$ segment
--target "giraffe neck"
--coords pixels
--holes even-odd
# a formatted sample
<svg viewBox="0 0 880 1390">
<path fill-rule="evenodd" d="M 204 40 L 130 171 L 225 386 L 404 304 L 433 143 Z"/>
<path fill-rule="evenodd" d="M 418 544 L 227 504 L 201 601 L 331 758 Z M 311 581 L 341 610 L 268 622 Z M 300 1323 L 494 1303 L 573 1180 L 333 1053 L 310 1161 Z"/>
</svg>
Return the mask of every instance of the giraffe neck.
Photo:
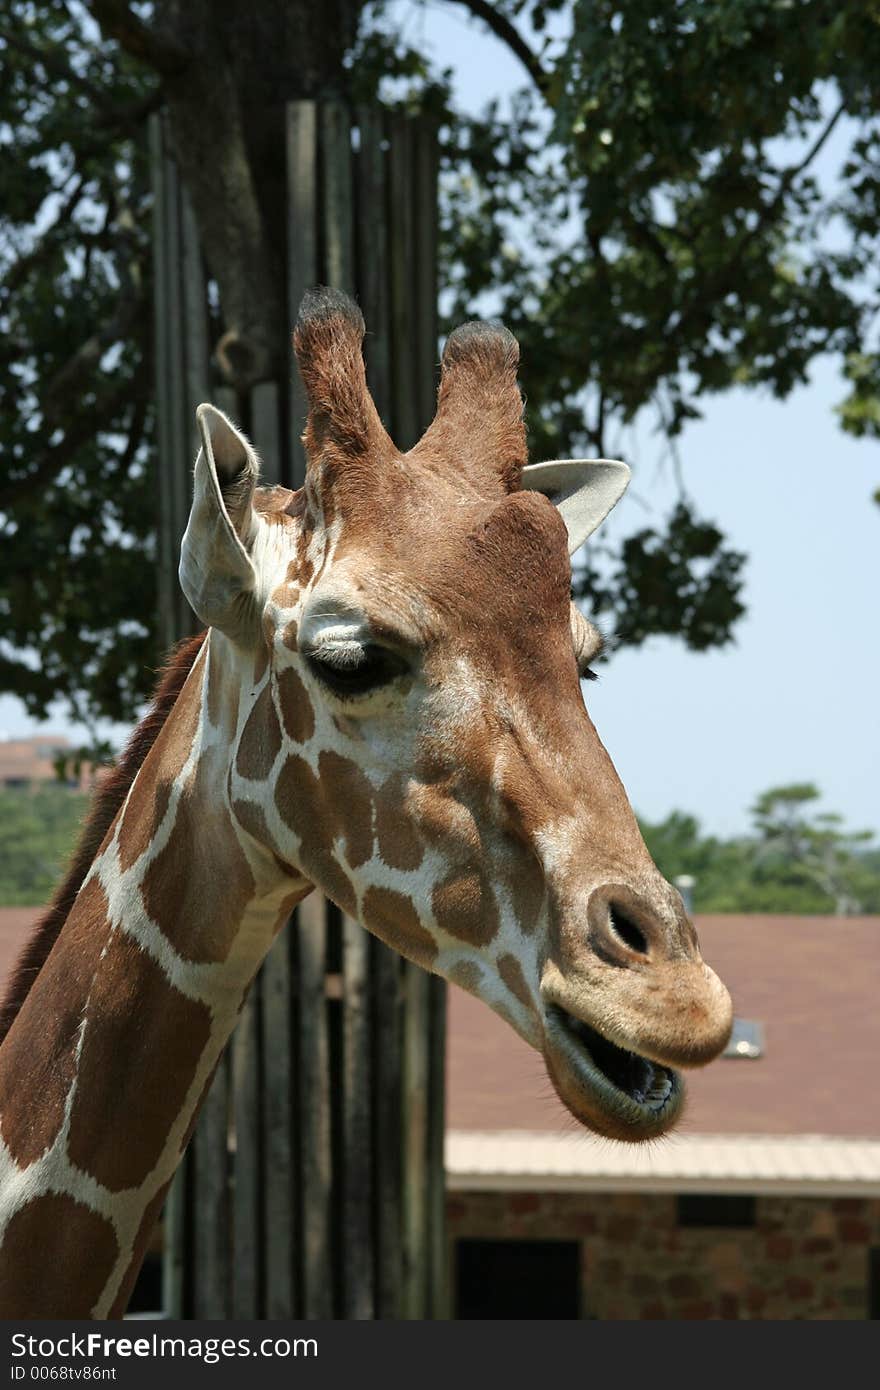
<svg viewBox="0 0 880 1390">
<path fill-rule="evenodd" d="M 235 668 L 245 659 L 228 652 L 211 665 L 222 639 L 213 631 L 93 864 L 56 943 L 0 1050 L 0 1316 L 13 1317 L 103 1317 L 122 1313 L 166 1191 L 188 1141 L 201 1103 L 257 970 L 293 904 L 310 890 L 307 880 L 288 872 L 233 822 L 228 805 L 229 759 L 255 694 L 254 672 Z"/>
</svg>

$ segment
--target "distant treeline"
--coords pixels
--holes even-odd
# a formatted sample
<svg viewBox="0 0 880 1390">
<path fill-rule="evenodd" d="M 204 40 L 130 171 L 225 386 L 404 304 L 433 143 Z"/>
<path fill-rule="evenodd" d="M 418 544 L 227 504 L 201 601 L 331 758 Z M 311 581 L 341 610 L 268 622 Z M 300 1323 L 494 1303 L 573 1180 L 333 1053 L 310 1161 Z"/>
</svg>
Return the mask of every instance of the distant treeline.
<svg viewBox="0 0 880 1390">
<path fill-rule="evenodd" d="M 773 788 L 759 796 L 751 810 L 753 833 L 738 838 L 722 839 L 704 834 L 696 817 L 676 810 L 660 823 L 640 822 L 646 843 L 659 868 L 670 880 L 686 874 L 694 878 L 693 901 L 696 912 L 750 912 L 854 915 L 880 913 L 880 854 L 873 831 L 848 831 L 839 816 L 815 809 L 821 795 L 815 784 L 805 783 Z"/>
<path fill-rule="evenodd" d="M 661 871 L 672 880 L 686 874 L 694 878 L 694 909 L 699 912 L 835 913 L 845 915 L 880 912 L 880 848 L 873 845 L 874 833 L 847 831 L 839 817 L 817 812 L 818 788 L 808 783 L 771 789 L 759 796 L 752 809 L 753 833 L 739 838 L 721 839 L 704 834 L 696 817 L 676 810 L 660 823 L 640 822 L 646 843 Z M 59 785 L 46 784 L 34 790 L 0 790 L 0 905 L 42 905 L 49 900 L 73 848 L 90 798 Z"/>
<path fill-rule="evenodd" d="M 89 804 L 89 795 L 71 790 L 60 784 L 46 783 L 33 790 L 24 789 L 0 789 L 0 905 L 43 905 L 49 901 L 76 842 L 80 826 Z"/>
</svg>

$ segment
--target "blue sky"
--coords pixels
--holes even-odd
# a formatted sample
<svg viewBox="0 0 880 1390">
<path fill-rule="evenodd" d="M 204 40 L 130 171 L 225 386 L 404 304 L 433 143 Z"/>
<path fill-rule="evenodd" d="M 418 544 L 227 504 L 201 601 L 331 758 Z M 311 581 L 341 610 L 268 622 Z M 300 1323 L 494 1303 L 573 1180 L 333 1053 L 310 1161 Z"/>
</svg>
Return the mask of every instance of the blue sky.
<svg viewBox="0 0 880 1390">
<path fill-rule="evenodd" d="M 832 410 L 843 389 L 834 363 L 817 364 L 810 383 L 783 402 L 740 390 L 705 404 L 705 419 L 688 427 L 681 450 L 686 481 L 704 514 L 718 521 L 735 547 L 748 553 L 745 597 L 748 609 L 729 648 L 705 654 L 690 653 L 669 639 L 653 639 L 644 648 L 616 653 L 597 684 L 588 690 L 589 709 L 639 812 L 658 819 L 675 806 L 693 811 L 714 831 L 725 833 L 746 828 L 748 807 L 761 789 L 791 781 L 815 781 L 825 794 L 825 808 L 840 811 L 851 825 L 880 830 L 880 761 L 877 736 L 880 663 L 877 640 L 877 603 L 880 592 L 880 510 L 869 498 L 880 472 L 880 446 L 850 439 L 839 431 Z M 633 487 L 657 508 L 673 496 L 672 479 L 651 460 L 657 445 L 647 440 L 637 461 Z M 607 525 L 629 530 L 639 523 L 635 503 L 626 496 Z"/>
<path fill-rule="evenodd" d="M 587 692 L 589 710 L 639 813 L 656 820 L 675 808 L 691 811 L 714 833 L 745 831 L 749 806 L 761 789 L 788 781 L 815 781 L 824 792 L 824 807 L 841 813 L 850 825 L 880 830 L 880 740 L 877 735 L 880 680 L 877 614 L 880 595 L 880 509 L 870 499 L 880 480 L 880 445 L 843 436 L 832 412 L 844 389 L 833 361 L 817 363 L 809 383 L 783 403 L 744 389 L 703 403 L 705 418 L 688 426 L 680 445 L 685 481 L 701 515 L 717 521 L 735 547 L 747 551 L 746 616 L 738 625 L 734 645 L 711 654 L 691 654 L 669 639 L 654 639 L 640 649 L 616 653 Z M 460 99 L 473 108 L 522 84 L 518 61 L 455 5 L 398 1 L 394 7 L 415 37 L 428 41 L 442 66 L 452 66 Z M 621 536 L 663 514 L 675 496 L 674 480 L 658 439 L 646 426 L 627 435 L 622 452 L 635 469 L 634 486 L 605 526 Z M 13 735 L 38 731 L 16 699 L 0 696 L 0 730 Z M 61 714 L 43 727 L 72 732 Z M 830 170 L 836 154 L 832 145 L 824 155 Z"/>
</svg>

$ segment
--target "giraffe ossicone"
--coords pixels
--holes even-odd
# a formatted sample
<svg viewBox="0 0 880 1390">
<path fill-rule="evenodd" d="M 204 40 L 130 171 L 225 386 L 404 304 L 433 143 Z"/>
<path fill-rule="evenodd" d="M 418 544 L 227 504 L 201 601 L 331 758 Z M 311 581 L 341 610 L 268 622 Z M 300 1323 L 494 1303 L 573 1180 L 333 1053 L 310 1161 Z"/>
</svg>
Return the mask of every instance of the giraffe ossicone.
<svg viewBox="0 0 880 1390">
<path fill-rule="evenodd" d="M 541 1054 L 560 1099 L 583 1125 L 610 1138 L 639 1141 L 668 1131 L 681 1109 L 680 1067 L 703 1064 L 722 1051 L 732 1022 L 729 995 L 702 958 L 679 896 L 652 864 L 623 788 L 585 709 L 580 682 L 602 639 L 570 603 L 570 555 L 623 493 L 629 470 L 608 459 L 528 466 L 514 338 L 498 325 L 464 325 L 445 344 L 436 417 L 416 447 L 402 454 L 385 431 L 366 386 L 360 310 L 335 290 L 307 294 L 293 340 L 309 401 L 303 489 L 260 488 L 258 455 L 243 434 L 213 406 L 201 406 L 193 506 L 181 549 L 180 584 L 208 633 L 190 643 L 170 670 L 19 973 L 0 1033 L 0 1296 L 3 1316 L 106 1316 L 123 1310 L 150 1231 L 255 973 L 294 904 L 315 887 L 404 956 L 477 994 Z"/>
</svg>

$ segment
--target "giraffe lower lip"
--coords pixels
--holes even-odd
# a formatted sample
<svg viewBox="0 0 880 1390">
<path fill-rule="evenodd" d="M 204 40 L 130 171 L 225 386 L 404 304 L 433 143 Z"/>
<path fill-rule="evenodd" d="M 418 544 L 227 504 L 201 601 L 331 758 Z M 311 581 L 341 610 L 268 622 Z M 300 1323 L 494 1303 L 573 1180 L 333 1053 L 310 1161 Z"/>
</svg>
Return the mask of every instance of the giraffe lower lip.
<svg viewBox="0 0 880 1390">
<path fill-rule="evenodd" d="M 633 1140 L 649 1138 L 666 1131 L 678 1116 L 683 1100 L 683 1084 L 677 1072 L 612 1042 L 591 1026 L 576 1018 L 558 1005 L 551 1005 L 546 1017 L 547 1061 L 551 1077 L 562 1099 L 583 1123 L 610 1137 Z"/>
</svg>

